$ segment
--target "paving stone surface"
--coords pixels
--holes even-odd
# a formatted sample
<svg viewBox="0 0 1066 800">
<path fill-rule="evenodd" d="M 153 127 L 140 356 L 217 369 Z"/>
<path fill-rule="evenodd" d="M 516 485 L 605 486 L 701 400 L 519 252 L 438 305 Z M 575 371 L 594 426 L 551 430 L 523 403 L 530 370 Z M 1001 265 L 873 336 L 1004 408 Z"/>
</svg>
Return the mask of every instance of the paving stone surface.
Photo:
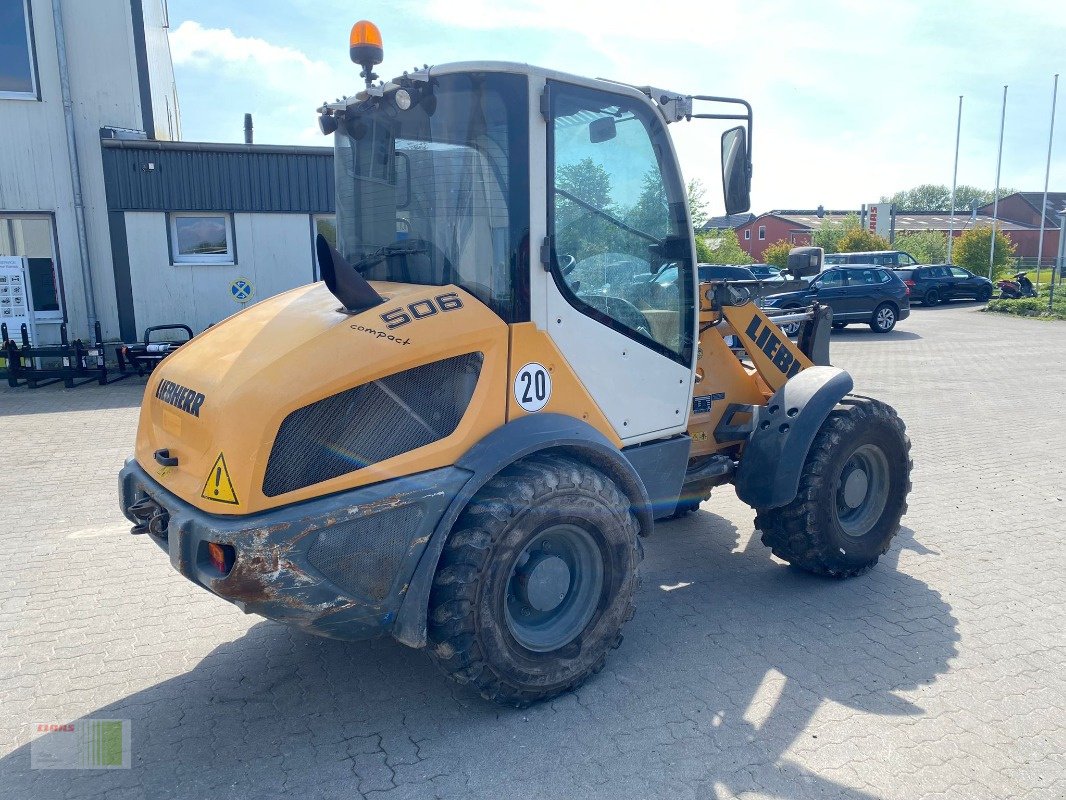
<svg viewBox="0 0 1066 800">
<path fill-rule="evenodd" d="M 0 749 L 0 798 L 376 798 L 873 798 L 1061 798 L 1066 796 L 1066 592 L 1066 326 L 978 313 L 972 303 L 916 311 L 888 337 L 853 327 L 833 336 L 834 361 L 854 372 L 857 390 L 893 403 L 907 423 L 914 445 L 914 489 L 905 526 L 880 564 L 866 576 L 839 583 L 800 574 L 772 558 L 753 532 L 753 514 L 725 487 L 689 519 L 661 525 L 647 544 L 637 613 L 604 671 L 576 692 L 522 712 L 495 707 L 439 675 L 425 654 L 388 640 L 351 644 L 315 638 L 243 613 L 178 576 L 152 542 L 130 536 L 117 507 L 115 474 L 132 447 L 142 387 L 128 382 L 109 387 L 0 389 Z M 132 719 L 132 767 L 128 770 L 30 770 L 32 725 L 87 717 Z"/>
</svg>

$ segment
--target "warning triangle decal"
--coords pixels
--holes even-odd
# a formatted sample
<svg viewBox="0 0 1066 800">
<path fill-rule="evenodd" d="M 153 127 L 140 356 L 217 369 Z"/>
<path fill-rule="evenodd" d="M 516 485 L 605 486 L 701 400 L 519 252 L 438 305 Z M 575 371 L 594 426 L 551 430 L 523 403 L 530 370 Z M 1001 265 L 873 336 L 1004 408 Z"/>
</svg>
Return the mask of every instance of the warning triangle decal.
<svg viewBox="0 0 1066 800">
<path fill-rule="evenodd" d="M 224 455 L 220 453 L 214 464 L 202 490 L 201 497 L 208 500 L 229 504 L 238 505 L 239 503 L 225 462 Z"/>
</svg>

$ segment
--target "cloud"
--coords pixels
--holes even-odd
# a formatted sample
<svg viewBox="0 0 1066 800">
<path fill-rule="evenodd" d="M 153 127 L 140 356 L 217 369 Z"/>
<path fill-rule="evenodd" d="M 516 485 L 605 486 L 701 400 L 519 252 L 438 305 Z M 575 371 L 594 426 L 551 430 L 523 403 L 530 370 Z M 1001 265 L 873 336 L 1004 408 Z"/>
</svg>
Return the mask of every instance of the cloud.
<svg viewBox="0 0 1066 800">
<path fill-rule="evenodd" d="M 236 124 L 228 125 L 222 134 L 218 132 L 219 109 L 239 108 L 255 112 L 256 141 L 266 141 L 315 145 L 328 145 L 313 123 L 313 109 L 326 96 L 337 96 L 336 87 L 342 87 L 350 77 L 342 74 L 327 62 L 313 59 L 299 49 L 275 44 L 260 38 L 238 35 L 228 28 L 209 28 L 195 21 L 185 21 L 170 33 L 172 58 L 179 78 L 189 78 L 182 91 L 182 103 L 187 106 L 196 92 L 184 91 L 193 81 L 210 87 L 211 123 L 195 134 L 201 138 L 233 140 L 240 134 Z"/>
</svg>

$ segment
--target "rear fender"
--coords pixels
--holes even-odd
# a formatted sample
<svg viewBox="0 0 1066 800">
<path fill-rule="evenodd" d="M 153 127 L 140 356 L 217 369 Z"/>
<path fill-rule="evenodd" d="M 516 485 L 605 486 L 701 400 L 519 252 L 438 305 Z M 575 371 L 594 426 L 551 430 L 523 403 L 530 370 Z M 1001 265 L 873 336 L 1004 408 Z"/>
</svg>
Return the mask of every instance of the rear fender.
<svg viewBox="0 0 1066 800">
<path fill-rule="evenodd" d="M 753 407 L 751 431 L 741 457 L 735 480 L 737 496 L 750 506 L 759 509 L 775 508 L 789 503 L 796 495 L 803 466 L 816 434 L 833 408 L 853 387 L 853 380 L 845 370 L 828 366 L 814 366 L 800 372 L 788 380 L 770 399 L 766 405 Z"/>
<path fill-rule="evenodd" d="M 642 535 L 647 536 L 653 528 L 653 506 L 641 477 L 622 453 L 601 433 L 583 421 L 565 415 L 548 413 L 524 416 L 495 430 L 475 445 L 456 462 L 455 466 L 470 473 L 470 477 L 453 499 L 435 529 L 414 573 L 393 627 L 392 634 L 399 641 L 412 647 L 423 647 L 426 643 L 428 603 L 439 558 L 450 532 L 459 516 L 479 490 L 503 469 L 525 457 L 538 452 L 569 453 L 594 466 L 616 481 L 629 498 Z"/>
</svg>

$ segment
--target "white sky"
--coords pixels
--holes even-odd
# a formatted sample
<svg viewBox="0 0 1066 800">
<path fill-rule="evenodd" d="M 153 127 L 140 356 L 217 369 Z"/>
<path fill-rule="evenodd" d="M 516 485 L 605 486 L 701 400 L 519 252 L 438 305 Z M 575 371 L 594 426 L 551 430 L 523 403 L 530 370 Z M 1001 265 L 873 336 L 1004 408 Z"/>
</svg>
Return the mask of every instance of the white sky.
<svg viewBox="0 0 1066 800">
<path fill-rule="evenodd" d="M 244 111 L 254 114 L 257 143 L 330 144 L 318 133 L 314 109 L 322 100 L 350 94 L 362 86 L 357 67 L 348 60 L 347 32 L 358 17 L 374 20 L 382 30 L 385 54 L 379 73 L 389 78 L 416 64 L 482 59 L 522 61 L 571 72 L 694 93 L 744 97 L 755 106 L 753 212 L 779 208 L 849 208 L 924 182 L 950 185 L 958 95 L 965 95 L 958 183 L 993 187 L 1003 84 L 1009 87 L 1001 185 L 1021 190 L 1043 190 L 1053 74 L 1066 68 L 1066 4 L 1058 0 L 844 2 L 650 2 L 571 0 L 371 0 L 357 4 L 339 0 L 170 0 L 171 39 L 185 140 L 241 141 Z M 718 138 L 723 127 L 713 121 L 671 125 L 686 178 L 701 178 L 708 187 L 712 213 L 721 213 Z M 1066 192 L 1066 90 L 1061 88 L 1049 189 Z"/>
</svg>

